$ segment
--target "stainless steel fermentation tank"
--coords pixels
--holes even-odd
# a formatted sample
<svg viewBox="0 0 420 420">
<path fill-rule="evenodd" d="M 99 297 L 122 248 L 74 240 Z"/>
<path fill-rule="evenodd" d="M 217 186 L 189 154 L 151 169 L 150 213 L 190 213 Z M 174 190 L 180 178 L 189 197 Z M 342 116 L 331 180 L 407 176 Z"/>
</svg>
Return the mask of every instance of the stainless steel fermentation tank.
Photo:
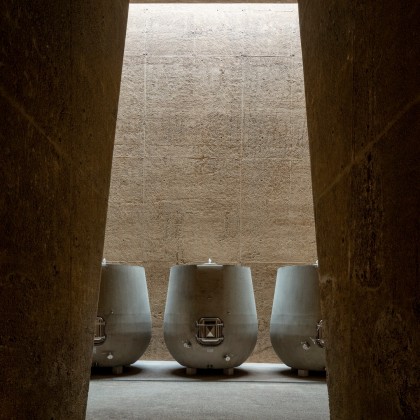
<svg viewBox="0 0 420 420">
<path fill-rule="evenodd" d="M 122 373 L 123 366 L 127 366 L 138 360 L 148 347 L 151 337 L 151 315 L 144 267 L 119 264 L 102 264 L 100 294 L 95 329 L 92 366 L 112 367 L 114 373 Z"/>
<path fill-rule="evenodd" d="M 183 265 L 173 266 L 170 271 L 168 291 L 164 319 L 164 339 L 170 353 L 180 364 L 187 367 L 187 373 L 195 373 L 197 368 L 202 369 L 224 369 L 226 374 L 233 374 L 233 368 L 238 366 L 246 360 L 254 349 L 257 339 L 258 323 L 250 268 L 232 265 L 220 265 L 212 263 L 197 265 Z"/>
<path fill-rule="evenodd" d="M 270 336 L 273 348 L 279 357 L 286 365 L 299 370 L 299 375 L 306 376 L 310 370 L 319 371 L 326 369 L 324 342 L 322 335 L 322 323 L 320 307 L 318 275 L 317 265 L 308 265 L 304 266 L 292 266 L 278 268 L 270 327 Z"/>
</svg>

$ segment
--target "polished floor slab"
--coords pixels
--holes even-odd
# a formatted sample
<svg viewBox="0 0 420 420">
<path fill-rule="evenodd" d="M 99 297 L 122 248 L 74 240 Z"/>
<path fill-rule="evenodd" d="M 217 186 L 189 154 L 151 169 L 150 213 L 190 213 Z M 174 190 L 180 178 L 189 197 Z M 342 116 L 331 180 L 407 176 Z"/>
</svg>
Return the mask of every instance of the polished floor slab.
<svg viewBox="0 0 420 420">
<path fill-rule="evenodd" d="M 113 375 L 108 369 L 92 370 L 86 419 L 188 419 L 198 420 L 213 419 L 309 419 L 329 419 L 328 400 L 325 373 L 311 373 L 309 377 L 300 378 L 295 371 L 281 364 L 245 363 L 234 370 L 234 374 L 230 376 L 223 375 L 223 371 L 198 371 L 197 375 L 187 375 L 186 369 L 176 362 L 162 361 L 139 361 L 127 369 L 120 375 Z"/>
</svg>

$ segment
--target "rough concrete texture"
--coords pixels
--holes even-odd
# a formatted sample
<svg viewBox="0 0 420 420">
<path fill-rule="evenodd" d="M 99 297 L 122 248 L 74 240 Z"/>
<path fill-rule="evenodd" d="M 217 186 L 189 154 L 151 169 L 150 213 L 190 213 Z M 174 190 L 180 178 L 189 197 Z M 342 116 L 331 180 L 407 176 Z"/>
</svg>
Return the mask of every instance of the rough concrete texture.
<svg viewBox="0 0 420 420">
<path fill-rule="evenodd" d="M 49 4 L 44 1 L 22 3 L 13 1 L 1 2 L 0 95 L 0 139 L 2 147 L 0 204 L 0 370 L 1 374 L 0 419 L 83 419 L 85 415 L 92 349 L 93 323 L 96 312 L 110 175 L 128 3 L 124 1 L 100 2 L 82 0 Z"/>
<path fill-rule="evenodd" d="M 418 79 L 420 58 L 418 49 L 420 8 L 417 1 L 398 2 L 387 0 L 381 2 L 359 1 L 335 1 L 315 2 L 302 0 L 299 5 L 308 113 L 308 119 L 323 311 L 326 323 L 330 410 L 332 419 L 412 419 L 420 417 L 419 381 L 420 368 L 418 355 L 420 310 L 419 267 L 419 221 L 420 195 L 419 186 L 420 166 L 419 88 Z"/>
<path fill-rule="evenodd" d="M 277 267 L 282 265 L 312 263 L 316 258 L 313 210 L 297 5 L 222 4 L 216 5 L 130 5 L 114 156 L 104 255 L 108 260 L 145 265 L 148 280 L 153 323 L 153 339 L 144 359 L 170 359 L 163 340 L 162 323 L 170 265 L 208 261 L 209 257 L 220 263 L 239 263 L 251 266 L 259 320 L 259 339 L 251 361 L 279 361 L 270 345 L 269 326 Z"/>
</svg>

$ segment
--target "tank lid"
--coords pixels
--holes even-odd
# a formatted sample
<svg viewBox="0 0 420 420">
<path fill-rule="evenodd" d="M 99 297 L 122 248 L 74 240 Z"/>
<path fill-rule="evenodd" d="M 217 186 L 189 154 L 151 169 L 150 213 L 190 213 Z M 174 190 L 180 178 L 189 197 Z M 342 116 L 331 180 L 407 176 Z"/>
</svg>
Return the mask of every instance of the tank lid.
<svg viewBox="0 0 420 420">
<path fill-rule="evenodd" d="M 207 262 L 206 263 L 198 264 L 197 265 L 198 268 L 220 268 L 224 266 L 220 264 L 218 264 L 214 262 L 209 258 Z"/>
</svg>

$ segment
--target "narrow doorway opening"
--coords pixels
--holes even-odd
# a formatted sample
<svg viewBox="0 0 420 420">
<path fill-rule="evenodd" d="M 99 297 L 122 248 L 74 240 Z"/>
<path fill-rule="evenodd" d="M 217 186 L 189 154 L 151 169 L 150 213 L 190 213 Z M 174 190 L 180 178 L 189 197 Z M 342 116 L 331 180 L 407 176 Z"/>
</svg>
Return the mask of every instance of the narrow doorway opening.
<svg viewBox="0 0 420 420">
<path fill-rule="evenodd" d="M 239 264 L 251 267 L 259 326 L 257 346 L 248 361 L 266 367 L 263 382 L 278 382 L 279 376 L 271 376 L 267 363 L 281 363 L 271 346 L 269 331 L 277 269 L 282 266 L 312 264 L 317 260 L 316 249 L 298 10 L 297 3 L 243 4 L 132 4 L 129 12 L 110 191 L 104 255 L 107 261 L 144 266 L 147 278 L 153 326 L 152 342 L 143 357 L 143 379 L 157 380 L 152 371 L 158 371 L 165 382 L 176 379 L 188 386 L 182 370 L 171 367 L 172 358 L 163 340 L 163 322 L 170 266 L 205 262 L 210 258 L 220 264 Z M 307 381 L 314 384 L 321 418 L 328 416 L 325 375 Z M 220 410 L 234 410 L 258 417 L 257 412 L 229 404 L 203 408 L 202 418 L 223 418 Z M 219 391 L 203 383 L 204 388 L 189 391 L 203 393 L 209 401 L 214 401 Z M 239 370 L 232 381 L 243 382 L 252 381 L 253 367 L 249 365 L 248 372 Z M 182 414 L 189 411 L 187 398 L 184 405 L 173 401 Z M 269 399 L 277 392 L 274 386 L 265 393 Z M 130 399 L 141 389 L 124 391 Z M 158 392 L 154 389 L 148 401 L 156 401 Z M 290 381 L 292 376 L 285 372 L 280 381 Z M 313 411 L 306 410 L 310 418 L 317 418 Z M 244 398 L 248 389 L 237 390 Z M 170 373 L 163 372 L 166 361 Z"/>
</svg>

